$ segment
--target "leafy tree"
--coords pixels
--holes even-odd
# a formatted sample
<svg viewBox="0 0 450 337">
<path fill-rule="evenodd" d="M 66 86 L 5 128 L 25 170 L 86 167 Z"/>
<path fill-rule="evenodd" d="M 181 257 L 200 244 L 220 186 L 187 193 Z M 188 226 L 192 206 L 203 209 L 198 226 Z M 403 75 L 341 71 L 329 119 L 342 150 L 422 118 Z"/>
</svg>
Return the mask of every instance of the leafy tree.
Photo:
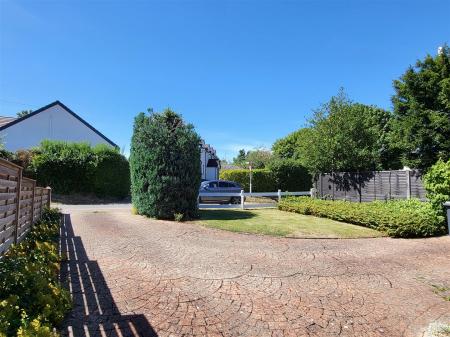
<svg viewBox="0 0 450 337">
<path fill-rule="evenodd" d="M 302 128 L 289 134 L 286 137 L 279 139 L 273 144 L 272 149 L 274 156 L 285 159 L 292 159 L 297 160 L 303 163 L 305 162 L 307 154 L 309 145 L 313 131 L 313 129 L 309 128 Z"/>
<path fill-rule="evenodd" d="M 244 149 L 239 150 L 237 157 L 233 158 L 233 164 L 240 167 L 244 168 L 248 168 L 250 162 L 253 169 L 262 169 L 266 167 L 271 160 L 273 156 L 270 150 L 262 148 L 255 148 L 257 149 L 251 150 L 246 153 Z"/>
<path fill-rule="evenodd" d="M 148 116 L 141 112 L 135 119 L 134 128 L 131 145 L 130 161 L 132 190 L 132 201 L 139 214 L 166 219 L 193 218 L 198 216 L 198 207 L 197 203 L 198 191 L 201 179 L 200 154 L 200 138 L 194 129 L 193 125 L 184 123 L 181 116 L 168 109 L 161 113 L 154 113 Z"/>
<path fill-rule="evenodd" d="M 247 161 L 251 164 L 252 168 L 258 169 L 262 169 L 267 167 L 273 156 L 272 155 L 271 151 L 267 150 L 263 148 L 259 148 L 259 149 L 252 150 L 247 152 L 247 156 L 246 157 Z"/>
<path fill-rule="evenodd" d="M 391 151 L 387 144 L 386 133 L 389 128 L 390 113 L 377 107 L 353 103 L 341 89 L 337 96 L 332 97 L 329 102 L 325 103 L 314 112 L 314 116 L 310 122 L 311 128 L 309 139 L 305 148 L 305 157 L 304 162 L 312 173 L 324 172 L 343 171 L 374 170 L 382 169 L 385 164 L 395 166 L 395 163 L 390 163 Z"/>
<path fill-rule="evenodd" d="M 23 110 L 21 111 L 16 114 L 18 118 L 20 118 L 30 114 L 34 111 L 31 110 Z"/>
<path fill-rule="evenodd" d="M 405 165 L 423 169 L 429 168 L 439 159 L 446 160 L 450 159 L 450 48 L 445 45 L 435 57 L 428 55 L 422 60 L 418 60 L 414 67 L 410 66 L 400 78 L 394 81 L 394 88 L 396 93 L 392 98 L 394 109 L 394 120 L 391 141 L 402 153 L 402 160 Z"/>
<path fill-rule="evenodd" d="M 239 150 L 237 157 L 233 158 L 233 164 L 239 166 L 244 166 L 246 161 L 247 161 L 246 155 L 246 151 L 244 149 L 240 149 L 242 150 Z"/>
</svg>

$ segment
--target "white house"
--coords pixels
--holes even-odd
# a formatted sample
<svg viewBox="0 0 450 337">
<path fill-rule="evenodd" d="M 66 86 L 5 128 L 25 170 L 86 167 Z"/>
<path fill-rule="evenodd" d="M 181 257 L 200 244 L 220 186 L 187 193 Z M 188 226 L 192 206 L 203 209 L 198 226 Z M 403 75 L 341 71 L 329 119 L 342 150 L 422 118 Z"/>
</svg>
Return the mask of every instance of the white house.
<svg viewBox="0 0 450 337">
<path fill-rule="evenodd" d="M 44 139 L 72 142 L 86 142 L 92 145 L 105 144 L 117 147 L 117 145 L 58 100 L 22 117 L 18 118 L 12 117 L 0 117 L 0 137 L 6 149 L 12 152 L 22 149 L 29 149 L 39 145 Z M 219 179 L 219 174 L 220 164 L 214 148 L 202 141 L 200 145 L 201 147 L 201 176 L 203 180 L 212 180 Z"/>
<path fill-rule="evenodd" d="M 117 147 L 117 145 L 87 122 L 59 101 L 55 101 L 23 117 L 18 118 L 12 117 L 0 117 L 0 136 L 5 148 L 6 149 L 13 152 L 20 149 L 28 149 L 39 145 L 41 141 L 46 139 L 73 142 L 87 142 L 92 145 L 105 144 Z"/>
<path fill-rule="evenodd" d="M 201 174 L 202 180 L 215 180 L 219 179 L 219 168 L 220 170 L 219 162 L 219 158 L 217 157 L 215 149 L 208 144 L 206 144 L 202 139 L 201 146 L 201 170 L 202 170 Z"/>
</svg>

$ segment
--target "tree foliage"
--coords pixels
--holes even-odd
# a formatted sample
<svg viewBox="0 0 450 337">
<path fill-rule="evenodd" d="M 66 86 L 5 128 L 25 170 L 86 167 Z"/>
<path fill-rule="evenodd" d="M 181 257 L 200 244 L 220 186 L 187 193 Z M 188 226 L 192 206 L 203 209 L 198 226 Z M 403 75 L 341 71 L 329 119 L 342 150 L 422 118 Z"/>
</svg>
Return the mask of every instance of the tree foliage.
<svg viewBox="0 0 450 337">
<path fill-rule="evenodd" d="M 394 81 L 395 94 L 392 98 L 394 109 L 394 129 L 392 135 L 392 143 L 401 151 L 403 163 L 416 168 L 426 169 L 431 166 L 439 159 L 446 160 L 450 159 L 450 50 L 449 46 L 444 46 L 439 54 L 433 57 L 429 55 L 422 60 L 418 60 L 414 67 L 409 67 L 399 79 Z"/>
<path fill-rule="evenodd" d="M 273 156 L 271 151 L 261 147 L 262 148 L 256 148 L 252 150 L 247 151 L 246 153 L 244 149 L 239 150 L 238 156 L 233 159 L 233 164 L 243 168 L 248 168 L 250 164 L 254 169 L 263 169 L 267 167 L 271 160 L 272 160 Z"/>
<path fill-rule="evenodd" d="M 253 168 L 258 169 L 262 169 L 267 168 L 269 164 L 272 159 L 272 155 L 271 151 L 268 150 L 263 148 L 259 148 L 252 150 L 248 151 L 246 156 L 246 160 L 252 167 Z"/>
<path fill-rule="evenodd" d="M 278 158 L 285 159 L 293 159 L 300 162 L 305 165 L 307 161 L 308 151 L 312 137 L 313 129 L 305 127 L 306 128 L 301 128 L 289 134 L 286 137 L 276 140 L 272 147 L 273 155 Z"/>
<path fill-rule="evenodd" d="M 168 109 L 161 113 L 154 113 L 148 116 L 141 112 L 135 119 L 134 128 L 131 145 L 130 165 L 131 167 L 132 197 L 133 204 L 139 213 L 147 216 L 166 219 L 173 219 L 182 213 L 184 219 L 197 217 L 198 213 L 197 198 L 201 178 L 200 155 L 200 138 L 194 129 L 193 125 L 184 123 L 181 116 Z"/>
<path fill-rule="evenodd" d="M 233 158 L 233 162 L 232 163 L 237 166 L 244 167 L 246 164 L 246 152 L 244 149 L 240 149 L 238 153 L 237 157 Z"/>
<path fill-rule="evenodd" d="M 16 114 L 18 118 L 20 118 L 28 115 L 32 113 L 34 111 L 30 110 L 23 110 L 19 112 L 16 113 L 18 114 Z"/>
<path fill-rule="evenodd" d="M 427 197 L 431 202 L 433 206 L 440 214 L 444 215 L 444 210 L 443 203 L 449 201 L 450 201 L 450 159 L 446 162 L 439 160 L 436 164 L 431 167 L 424 176 L 424 185 L 427 191 Z"/>
<path fill-rule="evenodd" d="M 390 113 L 377 107 L 352 102 L 342 89 L 337 96 L 333 96 L 329 101 L 318 108 L 310 122 L 310 129 L 301 140 L 302 146 L 296 155 L 305 158 L 301 159 L 312 173 L 341 171 L 376 170 L 384 168 L 394 168 L 399 165 L 393 160 L 394 156 L 389 146 L 387 136 L 390 125 Z"/>
</svg>

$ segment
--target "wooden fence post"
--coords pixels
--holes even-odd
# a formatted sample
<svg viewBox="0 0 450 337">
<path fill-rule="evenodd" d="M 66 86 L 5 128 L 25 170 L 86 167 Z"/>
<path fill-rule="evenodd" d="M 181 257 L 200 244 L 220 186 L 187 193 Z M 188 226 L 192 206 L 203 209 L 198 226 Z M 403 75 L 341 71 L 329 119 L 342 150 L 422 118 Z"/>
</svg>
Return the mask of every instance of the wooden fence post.
<svg viewBox="0 0 450 337">
<path fill-rule="evenodd" d="M 36 183 L 36 181 L 34 181 L 32 191 L 32 197 L 31 202 L 32 206 L 31 211 L 31 225 L 35 224 L 34 223 L 34 216 L 35 200 Z"/>
<path fill-rule="evenodd" d="M 40 197 L 40 218 L 42 217 L 44 205 L 43 202 L 44 188 L 39 189 L 41 190 Z"/>
<path fill-rule="evenodd" d="M 15 225 L 14 242 L 15 244 L 18 242 L 18 238 L 19 232 L 18 234 L 19 229 L 20 213 L 20 206 L 21 190 L 22 172 L 22 168 L 19 168 L 18 171 L 17 183 L 16 200 L 16 204 Z"/>
<path fill-rule="evenodd" d="M 49 187 L 46 187 L 47 193 L 47 205 L 46 205 L 49 210 L 51 206 L 51 192 L 52 194 L 51 190 L 52 191 L 51 187 L 47 186 Z"/>
<path fill-rule="evenodd" d="M 406 176 L 406 186 L 407 190 L 406 193 L 407 199 L 411 199 L 411 178 L 410 173 L 411 169 L 410 168 L 406 168 L 404 169 Z"/>
<path fill-rule="evenodd" d="M 358 189 L 359 201 L 361 204 L 362 200 L 362 188 L 360 172 L 358 170 L 357 174 L 358 184 Z"/>
</svg>

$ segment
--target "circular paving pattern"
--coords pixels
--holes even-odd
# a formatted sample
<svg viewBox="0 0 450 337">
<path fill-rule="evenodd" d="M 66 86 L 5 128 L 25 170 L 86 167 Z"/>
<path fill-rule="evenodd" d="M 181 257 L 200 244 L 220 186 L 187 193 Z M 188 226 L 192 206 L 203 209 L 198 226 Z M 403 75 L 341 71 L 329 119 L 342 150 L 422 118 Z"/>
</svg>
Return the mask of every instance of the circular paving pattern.
<svg viewBox="0 0 450 337">
<path fill-rule="evenodd" d="M 70 288 L 74 302 L 74 309 L 64 323 L 63 336 L 352 336 L 422 336 L 428 325 L 434 321 L 450 322 L 450 303 L 433 291 L 433 285 L 450 286 L 450 237 L 407 240 L 386 238 L 343 240 L 288 239 L 232 233 L 205 228 L 192 224 L 157 221 L 130 214 L 128 210 L 114 210 L 91 212 L 83 210 L 66 215 L 61 240 L 61 250 L 68 257 L 61 270 L 61 280 Z"/>
</svg>

